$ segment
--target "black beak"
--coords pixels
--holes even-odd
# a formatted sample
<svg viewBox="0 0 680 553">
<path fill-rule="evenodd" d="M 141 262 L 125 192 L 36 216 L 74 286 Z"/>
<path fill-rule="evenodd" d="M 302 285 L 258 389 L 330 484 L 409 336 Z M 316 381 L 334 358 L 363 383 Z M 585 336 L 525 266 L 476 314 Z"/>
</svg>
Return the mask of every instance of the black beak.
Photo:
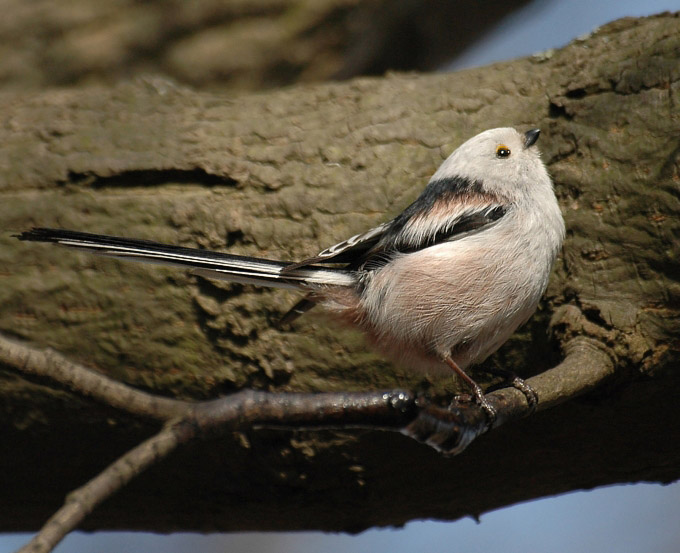
<svg viewBox="0 0 680 553">
<path fill-rule="evenodd" d="M 524 148 L 528 148 L 535 144 L 539 137 L 540 133 L 540 129 L 536 128 L 530 130 L 525 133 L 525 137 Z"/>
</svg>

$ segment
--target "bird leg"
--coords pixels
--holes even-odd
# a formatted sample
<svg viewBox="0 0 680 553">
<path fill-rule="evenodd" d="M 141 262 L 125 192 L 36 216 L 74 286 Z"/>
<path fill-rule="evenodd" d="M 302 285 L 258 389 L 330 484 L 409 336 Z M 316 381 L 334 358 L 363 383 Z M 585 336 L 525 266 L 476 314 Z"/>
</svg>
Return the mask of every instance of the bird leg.
<svg viewBox="0 0 680 553">
<path fill-rule="evenodd" d="M 449 355 L 443 357 L 443 361 L 464 381 L 471 390 L 476 400 L 485 412 L 489 421 L 489 427 L 492 426 L 496 419 L 496 410 L 487 400 L 481 387 L 456 364 Z"/>
</svg>

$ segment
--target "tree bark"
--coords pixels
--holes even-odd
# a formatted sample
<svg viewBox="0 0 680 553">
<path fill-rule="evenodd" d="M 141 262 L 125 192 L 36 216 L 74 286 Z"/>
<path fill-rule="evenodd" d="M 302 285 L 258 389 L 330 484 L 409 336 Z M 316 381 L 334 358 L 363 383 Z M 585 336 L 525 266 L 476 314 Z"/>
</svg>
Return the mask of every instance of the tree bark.
<svg viewBox="0 0 680 553">
<path fill-rule="evenodd" d="M 10 234 L 34 225 L 63 227 L 283 259 L 300 259 L 398 213 L 417 195 L 442 159 L 465 138 L 492 126 L 542 127 L 540 147 L 553 177 L 569 231 L 540 313 L 489 362 L 530 376 L 559 363 L 562 348 L 575 336 L 591 339 L 616 362 L 611 384 L 585 397 L 491 432 L 453 460 L 397 434 L 360 431 L 252 431 L 213 438 L 177 452 L 99 508 L 84 522 L 87 529 L 201 530 L 312 529 L 354 531 L 421 518 L 455 519 L 536 497 L 619 482 L 671 481 L 680 477 L 680 413 L 676 408 L 680 378 L 680 131 L 680 18 L 676 15 L 617 21 L 559 51 L 455 74 L 397 75 L 238 97 L 193 92 L 156 78 L 112 87 L 2 95 L 0 115 L 0 218 L 3 222 L 0 303 L 0 333 L 54 348 L 65 356 L 131 385 L 177 398 L 208 398 L 246 387 L 284 391 L 364 390 L 396 387 L 440 393 L 451 390 L 451 382 L 399 370 L 368 351 L 361 337 L 314 312 L 287 331 L 272 326 L 296 298 L 290 293 L 208 281 L 173 270 L 122 263 L 15 240 Z M 151 426 L 38 381 L 28 382 L 0 363 L 0 531 L 34 530 L 62 503 L 63 496 L 155 430 Z"/>
</svg>

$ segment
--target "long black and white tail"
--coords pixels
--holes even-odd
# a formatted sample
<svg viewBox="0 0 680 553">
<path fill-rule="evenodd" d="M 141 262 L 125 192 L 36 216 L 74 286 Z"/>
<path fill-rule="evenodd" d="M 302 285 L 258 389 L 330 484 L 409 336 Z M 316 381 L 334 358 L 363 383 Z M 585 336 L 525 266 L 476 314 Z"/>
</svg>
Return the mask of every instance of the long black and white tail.
<svg viewBox="0 0 680 553">
<path fill-rule="evenodd" d="M 340 269 L 320 267 L 312 265 L 290 270 L 281 275 L 282 269 L 294 263 L 282 261 L 274 261 L 257 258 L 163 244 L 145 240 L 133 239 L 68 230 L 45 228 L 34 228 L 16 236 L 21 240 L 56 243 L 65 246 L 123 260 L 127 260 L 181 267 L 205 277 L 235 282 L 291 289 L 308 289 L 316 285 L 352 286 L 357 282 L 353 272 Z"/>
</svg>

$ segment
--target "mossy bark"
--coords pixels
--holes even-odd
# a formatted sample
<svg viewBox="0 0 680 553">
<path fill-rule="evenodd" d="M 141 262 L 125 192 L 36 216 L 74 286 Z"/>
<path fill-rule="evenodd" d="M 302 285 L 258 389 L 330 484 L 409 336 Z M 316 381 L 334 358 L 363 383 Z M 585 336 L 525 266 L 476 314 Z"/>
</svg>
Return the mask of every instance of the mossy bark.
<svg viewBox="0 0 680 553">
<path fill-rule="evenodd" d="M 676 407 L 680 382 L 680 132 L 680 17 L 664 16 L 615 22 L 559 51 L 455 74 L 399 75 L 237 97 L 192 92 L 157 78 L 112 87 L 2 95 L 0 105 L 0 244 L 0 332 L 45 346 L 132 385 L 181 398 L 210 398 L 245 386 L 283 390 L 349 390 L 450 385 L 395 368 L 368 351 L 361 337 L 317 314 L 301 319 L 294 330 L 278 330 L 272 325 L 296 297 L 289 293 L 207 281 L 176 270 L 120 263 L 44 245 L 20 243 L 9 235 L 34 225 L 73 228 L 282 259 L 300 259 L 400 212 L 418 193 L 437 166 L 462 140 L 490 126 L 542 127 L 540 146 L 554 180 L 568 229 L 567 240 L 539 314 L 491 361 L 528 375 L 557 363 L 561 348 L 573 335 L 590 335 L 615 358 L 617 378 L 603 390 L 488 434 L 458 458 L 448 459 L 404 437 L 388 433 L 256 431 L 209 440 L 178 452 L 93 513 L 85 527 L 166 530 L 320 529 L 353 531 L 376 525 L 401 524 L 413 518 L 452 519 L 535 497 L 617 482 L 670 481 L 680 476 L 680 416 Z M 119 413 L 2 370 L 0 374 L 0 531 L 36 529 L 73 489 L 153 430 Z"/>
</svg>

